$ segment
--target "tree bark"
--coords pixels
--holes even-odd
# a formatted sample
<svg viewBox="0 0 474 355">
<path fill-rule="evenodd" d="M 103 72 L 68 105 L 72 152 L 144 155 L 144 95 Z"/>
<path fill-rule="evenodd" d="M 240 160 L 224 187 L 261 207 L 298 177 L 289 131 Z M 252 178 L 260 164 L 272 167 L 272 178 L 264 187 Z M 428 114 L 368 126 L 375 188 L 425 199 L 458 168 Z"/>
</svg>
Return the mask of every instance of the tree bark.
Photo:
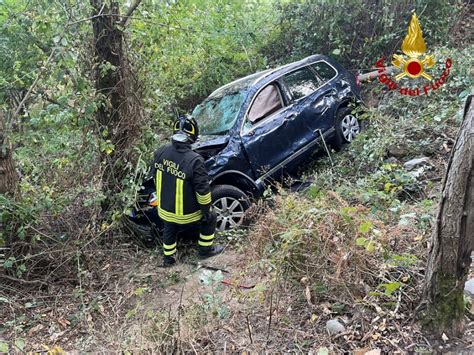
<svg viewBox="0 0 474 355">
<path fill-rule="evenodd" d="M 95 55 L 95 70 L 94 77 L 96 90 L 102 103 L 96 113 L 98 126 L 98 137 L 107 148 L 102 147 L 102 164 L 104 168 L 102 180 L 104 193 L 109 197 L 103 205 L 103 210 L 108 209 L 112 196 L 121 190 L 128 163 L 133 163 L 133 156 L 132 151 L 133 145 L 140 136 L 143 119 L 143 107 L 140 94 L 141 88 L 136 77 L 132 71 L 124 53 L 124 34 L 119 27 L 120 21 L 119 7 L 117 2 L 111 1 L 110 3 L 104 0 L 90 0 L 94 12 L 92 19 Z M 136 6 L 130 11 L 130 15 L 140 2 L 136 2 Z"/>
<path fill-rule="evenodd" d="M 16 171 L 14 162 L 13 162 L 11 146 L 9 144 L 6 138 L 5 126 L 4 119 L 4 112 L 0 110 L 0 193 L 3 194 L 14 195 L 16 191 L 18 180 L 18 175 Z"/>
<path fill-rule="evenodd" d="M 444 181 L 442 192 L 442 198 L 439 205 L 437 220 L 433 233 L 430 253 L 426 271 L 425 285 L 422 303 L 425 307 L 422 316 L 422 322 L 426 330 L 438 335 L 459 336 L 463 330 L 463 317 L 464 309 L 463 292 L 465 280 L 469 270 L 474 242 L 474 176 L 473 172 L 474 160 L 474 126 L 473 122 L 474 106 L 471 95 L 466 102 L 463 121 L 450 157 Z"/>
</svg>

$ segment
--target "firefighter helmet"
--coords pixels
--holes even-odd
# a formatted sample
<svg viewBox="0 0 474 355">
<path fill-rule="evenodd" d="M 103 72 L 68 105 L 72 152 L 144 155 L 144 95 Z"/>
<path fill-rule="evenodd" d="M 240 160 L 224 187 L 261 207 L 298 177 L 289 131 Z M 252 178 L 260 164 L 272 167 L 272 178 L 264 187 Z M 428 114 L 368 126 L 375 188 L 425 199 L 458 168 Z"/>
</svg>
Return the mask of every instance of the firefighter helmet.
<svg viewBox="0 0 474 355">
<path fill-rule="evenodd" d="M 197 140 L 199 133 L 198 125 L 196 121 L 193 117 L 189 116 L 181 116 L 174 122 L 173 129 L 173 135 L 172 139 L 175 141 L 185 143 L 193 143 Z"/>
</svg>

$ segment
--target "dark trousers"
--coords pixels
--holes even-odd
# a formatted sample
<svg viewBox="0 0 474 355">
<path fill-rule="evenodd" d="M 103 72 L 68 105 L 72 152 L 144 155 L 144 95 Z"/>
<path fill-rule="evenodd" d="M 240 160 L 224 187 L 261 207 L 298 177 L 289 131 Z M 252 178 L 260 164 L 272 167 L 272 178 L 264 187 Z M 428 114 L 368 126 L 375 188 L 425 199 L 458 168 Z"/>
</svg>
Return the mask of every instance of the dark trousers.
<svg viewBox="0 0 474 355">
<path fill-rule="evenodd" d="M 205 221 L 201 221 L 198 227 L 200 233 L 198 242 L 199 250 L 202 254 L 211 249 L 213 244 L 216 226 L 217 216 L 215 212 L 211 212 L 209 219 Z M 177 250 L 177 234 L 181 229 L 190 227 L 187 225 L 182 225 L 169 222 L 164 222 L 163 243 L 163 250 L 165 258 L 172 258 Z"/>
</svg>

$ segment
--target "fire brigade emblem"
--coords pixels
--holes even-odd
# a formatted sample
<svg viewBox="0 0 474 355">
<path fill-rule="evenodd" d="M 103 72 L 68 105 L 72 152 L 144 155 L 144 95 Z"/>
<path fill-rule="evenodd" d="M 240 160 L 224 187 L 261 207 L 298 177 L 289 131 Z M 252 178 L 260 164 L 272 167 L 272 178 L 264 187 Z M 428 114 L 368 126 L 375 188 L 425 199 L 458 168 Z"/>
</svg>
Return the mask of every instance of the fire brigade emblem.
<svg viewBox="0 0 474 355">
<path fill-rule="evenodd" d="M 421 76 L 430 81 L 433 80 L 431 76 L 424 71 L 436 65 L 433 56 L 429 55 L 420 60 L 420 58 L 426 51 L 426 47 L 419 21 L 415 13 L 413 13 L 408 29 L 407 34 L 404 39 L 402 45 L 402 51 L 408 58 L 402 55 L 394 54 L 393 57 L 392 64 L 403 71 L 394 77 L 397 81 L 406 76 L 413 78 L 417 78 Z"/>
</svg>

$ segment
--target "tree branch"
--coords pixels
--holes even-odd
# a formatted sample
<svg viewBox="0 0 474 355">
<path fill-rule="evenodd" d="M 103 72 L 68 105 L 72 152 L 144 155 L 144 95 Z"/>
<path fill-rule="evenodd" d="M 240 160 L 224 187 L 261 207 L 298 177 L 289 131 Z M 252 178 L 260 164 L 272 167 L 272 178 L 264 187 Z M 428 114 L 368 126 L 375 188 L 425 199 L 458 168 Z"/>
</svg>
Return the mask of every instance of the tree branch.
<svg viewBox="0 0 474 355">
<path fill-rule="evenodd" d="M 34 88 L 37 84 L 41 76 L 48 66 L 54 56 L 55 50 L 54 48 L 51 52 L 51 53 L 46 62 L 38 74 L 35 80 L 31 86 L 30 87 L 28 91 L 25 95 L 20 103 L 17 108 L 14 115 L 17 116 L 19 113 L 22 107 L 31 94 Z"/>
<path fill-rule="evenodd" d="M 135 0 L 135 1 L 130 7 L 120 23 L 119 24 L 124 27 L 126 26 L 129 20 L 129 18 L 135 10 L 138 7 L 142 0 Z"/>
</svg>

